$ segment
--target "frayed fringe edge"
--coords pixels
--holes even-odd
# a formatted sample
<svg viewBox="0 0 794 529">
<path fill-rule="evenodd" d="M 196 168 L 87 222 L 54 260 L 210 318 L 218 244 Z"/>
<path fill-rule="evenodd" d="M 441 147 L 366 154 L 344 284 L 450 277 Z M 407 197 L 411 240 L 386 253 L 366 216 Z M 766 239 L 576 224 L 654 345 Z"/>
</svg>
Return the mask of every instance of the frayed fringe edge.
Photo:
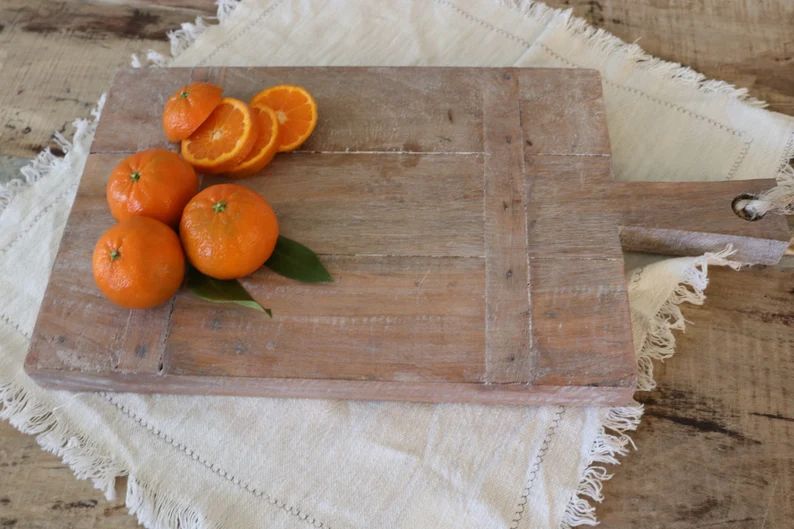
<svg viewBox="0 0 794 529">
<path fill-rule="evenodd" d="M 85 435 L 68 427 L 58 418 L 56 410 L 41 401 L 37 401 L 22 381 L 14 380 L 0 384 L 0 419 L 6 420 L 22 433 L 33 435 L 42 449 L 59 457 L 68 465 L 78 479 L 89 479 L 95 487 L 103 492 L 108 500 L 116 499 L 116 478 L 127 477 L 125 505 L 143 526 L 149 529 L 170 529 L 176 527 L 187 529 L 215 529 L 211 524 L 188 504 L 160 495 L 152 484 L 144 484 Z M 95 131 L 106 97 L 104 93 L 91 113 L 93 118 L 75 120 L 73 124 L 75 130 L 72 141 L 56 131 L 54 141 L 64 153 L 63 157 L 55 156 L 48 147 L 39 153 L 36 158 L 20 170 L 21 177 L 0 186 L 0 214 L 12 201 L 15 195 L 28 186 L 71 165 L 75 148 L 87 148 Z M 168 34 L 173 58 L 189 47 L 209 26 L 199 17 L 194 24 L 187 23 Z M 239 0 L 218 0 L 217 20 L 222 24 L 238 4 Z M 170 60 L 151 49 L 146 55 L 146 61 L 161 66 L 166 65 Z M 133 67 L 143 66 L 137 56 L 132 56 Z"/>
<path fill-rule="evenodd" d="M 584 525 L 594 526 L 598 524 L 594 502 L 601 502 L 603 482 L 613 477 L 602 464 L 619 464 L 618 456 L 627 455 L 629 446 L 634 447 L 632 440 L 626 432 L 636 430 L 643 415 L 644 408 L 638 404 L 634 406 L 612 408 L 607 410 L 601 420 L 602 424 L 600 431 L 589 453 L 577 490 L 565 509 L 559 529 L 569 529 Z M 637 357 L 638 375 L 638 391 L 648 391 L 655 387 L 653 376 L 653 360 L 663 360 L 672 356 L 675 348 L 675 337 L 672 330 L 684 330 L 685 324 L 679 305 L 684 302 L 699 305 L 705 301 L 704 291 L 708 283 L 708 265 L 728 266 L 734 269 L 740 268 L 742 264 L 728 259 L 735 251 L 729 246 L 720 252 L 706 254 L 693 260 L 682 280 L 659 310 L 651 324 L 645 341 Z"/>
<path fill-rule="evenodd" d="M 12 382 L 0 385 L 0 419 L 8 420 L 13 426 L 23 433 L 35 436 L 41 448 L 61 458 L 64 463 L 68 465 L 79 479 L 90 479 L 96 488 L 103 491 L 109 500 L 115 497 L 115 481 L 117 477 L 126 475 L 125 469 L 108 456 L 84 435 L 68 428 L 58 418 L 55 411 L 41 402 L 36 402 L 26 388 L 20 382 Z"/>
<path fill-rule="evenodd" d="M 746 88 L 739 88 L 727 82 L 708 78 L 703 74 L 687 66 L 657 58 L 647 53 L 636 43 L 627 43 L 603 29 L 596 28 L 583 19 L 572 15 L 573 9 L 564 10 L 552 8 L 533 0 L 495 0 L 500 4 L 511 8 L 547 27 L 563 27 L 575 38 L 584 39 L 589 47 L 597 49 L 610 59 L 619 58 L 631 63 L 632 67 L 658 77 L 694 88 L 703 93 L 724 95 L 735 99 L 753 107 L 765 108 L 769 105 L 765 102 L 750 96 Z M 771 212 L 788 215 L 794 214 L 794 169 L 789 161 L 794 158 L 794 133 L 793 131 L 786 150 L 786 155 L 777 173 L 777 186 L 766 191 L 746 203 L 743 207 L 749 215 L 759 217 Z"/>
<path fill-rule="evenodd" d="M 71 164 L 71 158 L 70 154 L 74 145 L 82 145 L 88 138 L 93 136 L 99 116 L 105 101 L 105 94 L 103 94 L 94 109 L 91 110 L 92 119 L 77 119 L 72 123 L 75 130 L 72 142 L 59 132 L 54 133 L 53 140 L 64 154 L 63 156 L 57 156 L 51 152 L 50 147 L 45 148 L 30 162 L 20 169 L 20 176 L 0 185 L 0 215 L 8 207 L 16 195 L 30 185 Z"/>
<path fill-rule="evenodd" d="M 651 391 L 657 386 L 653 376 L 653 360 L 663 361 L 671 357 L 675 352 L 676 340 L 673 331 L 684 331 L 686 322 L 679 306 L 684 302 L 701 306 L 705 300 L 704 291 L 708 284 L 708 265 L 727 266 L 737 270 L 743 265 L 728 258 L 736 252 L 730 244 L 726 249 L 716 253 L 707 253 L 695 259 L 686 272 L 683 279 L 657 313 L 654 319 L 648 323 L 649 331 L 637 357 L 638 375 L 637 391 Z"/>
<path fill-rule="evenodd" d="M 754 107 L 765 108 L 767 103 L 749 95 L 747 88 L 739 88 L 727 82 L 708 78 L 703 74 L 691 68 L 678 63 L 663 60 L 646 53 L 637 43 L 627 43 L 605 30 L 590 25 L 585 19 L 573 16 L 573 9 L 557 9 L 533 0 L 495 0 L 500 4 L 514 9 L 545 26 L 556 27 L 563 26 L 573 37 L 586 39 L 588 45 L 601 51 L 611 58 L 619 56 L 628 61 L 636 68 L 667 79 L 671 79 L 696 88 L 702 92 L 712 94 L 717 93 L 732 97 Z"/>
<path fill-rule="evenodd" d="M 636 430 L 643 414 L 643 406 L 637 405 L 609 409 L 602 415 L 600 432 L 591 448 L 576 492 L 564 511 L 560 529 L 568 529 L 583 525 L 598 525 L 592 501 L 599 502 L 603 500 L 602 488 L 604 481 L 609 480 L 612 476 L 603 465 L 608 464 L 614 465 L 619 464 L 617 457 L 626 455 L 630 446 L 635 446 L 626 432 Z"/>
<path fill-rule="evenodd" d="M 126 474 L 126 470 L 84 435 L 66 426 L 57 416 L 57 410 L 33 397 L 23 381 L 13 379 L 7 382 L 0 382 L 0 419 L 7 420 L 21 432 L 35 436 L 38 443 L 44 450 L 60 457 L 72 470 L 78 479 L 88 479 L 111 500 L 115 497 L 115 479 Z M 92 118 L 75 120 L 73 124 L 75 131 L 71 142 L 58 132 L 54 136 L 55 141 L 64 153 L 63 157 L 55 156 L 48 148 L 40 152 L 34 160 L 20 170 L 22 176 L 0 189 L 1 200 L 0 211 L 9 205 L 15 195 L 26 187 L 42 179 L 62 173 L 75 163 L 75 156 L 88 149 L 93 137 L 106 97 L 104 93 L 91 113 Z M 25 377 L 21 372 L 16 377 Z"/>
<path fill-rule="evenodd" d="M 170 498 L 164 498 L 151 484 L 145 484 L 132 476 L 128 478 L 125 505 L 131 514 L 135 515 L 140 524 L 150 529 L 170 529 L 174 528 L 187 529 L 207 529 L 211 527 L 205 517 L 188 505 L 179 503 Z"/>
<path fill-rule="evenodd" d="M 171 497 L 165 498 L 150 485 L 145 485 L 134 476 L 130 475 L 128 469 L 106 454 L 102 448 L 88 439 L 85 435 L 69 428 L 57 417 L 57 413 L 44 403 L 35 401 L 23 383 L 12 382 L 0 385 L 0 419 L 8 420 L 20 432 L 34 436 L 42 449 L 57 456 L 68 465 L 78 479 L 89 479 L 95 487 L 103 492 L 109 501 L 116 500 L 116 479 L 128 475 L 125 504 L 130 513 L 136 516 L 138 522 L 148 529 L 171 529 L 177 527 L 185 529 L 212 529 L 207 520 L 187 504 L 176 501 Z"/>
<path fill-rule="evenodd" d="M 164 55 L 151 49 L 147 51 L 143 61 L 136 53 L 131 56 L 131 67 L 140 68 L 146 65 L 160 67 L 166 66 L 174 59 L 190 47 L 200 35 L 204 33 L 211 26 L 204 17 L 197 17 L 193 23 L 187 22 L 181 24 L 179 29 L 173 30 L 167 33 L 170 45 L 170 57 Z M 241 0 L 216 0 L 217 9 L 215 17 L 207 17 L 216 20 L 220 24 L 224 23 L 239 4 Z"/>
<path fill-rule="evenodd" d="M 598 49 L 609 56 L 621 55 L 637 68 L 667 79 L 671 79 L 696 88 L 704 93 L 728 95 L 754 107 L 765 108 L 767 103 L 749 95 L 747 88 L 739 88 L 727 82 L 708 78 L 703 74 L 681 64 L 663 60 L 647 53 L 636 43 L 627 43 L 605 30 L 593 26 L 583 19 L 572 15 L 573 9 L 563 10 L 549 7 L 543 3 L 532 0 L 495 0 L 497 3 L 516 10 L 543 25 L 563 25 L 573 36 L 587 40 L 590 46 Z M 144 58 L 147 62 L 156 66 L 164 66 L 190 46 L 200 35 L 210 27 L 204 17 L 197 17 L 193 23 L 183 23 L 179 29 L 168 32 L 171 49 L 170 58 L 150 49 Z M 215 18 L 219 23 L 225 22 L 242 0 L 216 0 L 217 10 Z M 136 55 L 132 55 L 132 67 L 142 67 L 145 63 Z"/>
</svg>

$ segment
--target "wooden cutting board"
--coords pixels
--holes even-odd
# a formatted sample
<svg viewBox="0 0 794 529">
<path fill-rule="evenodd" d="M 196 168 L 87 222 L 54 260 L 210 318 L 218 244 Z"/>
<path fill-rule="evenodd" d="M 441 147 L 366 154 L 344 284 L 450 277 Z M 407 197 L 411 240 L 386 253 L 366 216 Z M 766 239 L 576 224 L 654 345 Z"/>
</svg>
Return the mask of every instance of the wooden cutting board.
<svg viewBox="0 0 794 529">
<path fill-rule="evenodd" d="M 596 71 L 563 69 L 387 68 L 203 68 L 120 71 L 110 92 L 52 272 L 26 362 L 26 371 L 43 386 L 63 389 L 175 393 L 499 403 L 620 404 L 632 398 L 636 372 L 622 254 L 626 250 L 690 256 L 735 245 L 738 260 L 774 264 L 790 240 L 784 219 L 773 215 L 753 223 L 737 218 L 730 205 L 735 196 L 775 185 L 768 180 L 709 183 L 633 183 L 613 181 L 600 78 Z M 90 265 L 94 241 L 112 223 L 103 192 L 111 168 L 130 152 L 166 144 L 159 123 L 165 97 L 190 80 L 208 80 L 223 85 L 226 94 L 246 100 L 265 86 L 286 83 L 305 85 L 317 99 L 320 118 L 316 131 L 300 152 L 281 154 L 260 174 L 243 182 L 269 199 L 278 214 L 283 234 L 316 250 L 336 280 L 332 284 L 308 285 L 285 279 L 265 269 L 242 281 L 255 298 L 273 311 L 273 319 L 241 307 L 208 303 L 182 292 L 160 309 L 130 311 L 114 307 L 94 286 Z M 205 177 L 205 185 L 223 180 Z"/>
</svg>

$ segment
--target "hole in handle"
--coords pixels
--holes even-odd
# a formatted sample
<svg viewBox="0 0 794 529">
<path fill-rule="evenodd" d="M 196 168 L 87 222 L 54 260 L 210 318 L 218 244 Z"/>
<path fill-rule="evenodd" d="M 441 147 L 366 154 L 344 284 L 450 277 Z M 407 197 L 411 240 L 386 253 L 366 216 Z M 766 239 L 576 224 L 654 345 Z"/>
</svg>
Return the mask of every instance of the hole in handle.
<svg viewBox="0 0 794 529">
<path fill-rule="evenodd" d="M 747 221 L 757 221 L 764 217 L 766 212 L 760 212 L 751 206 L 752 202 L 758 199 L 758 195 L 747 193 L 742 193 L 734 198 L 731 205 L 734 213 L 739 217 Z"/>
</svg>

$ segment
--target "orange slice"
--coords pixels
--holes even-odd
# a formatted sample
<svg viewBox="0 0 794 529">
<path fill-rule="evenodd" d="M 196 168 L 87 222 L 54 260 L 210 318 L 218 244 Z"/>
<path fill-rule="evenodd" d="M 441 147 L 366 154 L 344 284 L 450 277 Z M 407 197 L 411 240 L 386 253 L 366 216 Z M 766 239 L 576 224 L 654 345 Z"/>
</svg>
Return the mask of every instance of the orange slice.
<svg viewBox="0 0 794 529">
<path fill-rule="evenodd" d="M 263 105 L 249 107 L 253 118 L 257 125 L 257 135 L 254 145 L 249 154 L 242 162 L 228 171 L 227 176 L 234 178 L 241 178 L 250 176 L 262 170 L 274 157 L 278 149 L 279 127 L 277 117 L 274 111 L 268 107 Z"/>
<path fill-rule="evenodd" d="M 279 85 L 264 90 L 255 95 L 251 101 L 251 106 L 265 105 L 274 110 L 278 119 L 280 128 L 279 152 L 291 151 L 303 144 L 313 131 L 317 123 L 317 106 L 315 101 L 308 91 L 301 87 L 290 85 Z"/>
<path fill-rule="evenodd" d="M 247 157 L 253 147 L 256 137 L 256 124 L 253 119 L 249 108 L 244 102 L 233 98 L 224 98 L 197 130 L 181 143 L 181 153 L 184 159 L 199 170 L 208 173 L 219 173 L 224 172 L 238 164 Z"/>
</svg>

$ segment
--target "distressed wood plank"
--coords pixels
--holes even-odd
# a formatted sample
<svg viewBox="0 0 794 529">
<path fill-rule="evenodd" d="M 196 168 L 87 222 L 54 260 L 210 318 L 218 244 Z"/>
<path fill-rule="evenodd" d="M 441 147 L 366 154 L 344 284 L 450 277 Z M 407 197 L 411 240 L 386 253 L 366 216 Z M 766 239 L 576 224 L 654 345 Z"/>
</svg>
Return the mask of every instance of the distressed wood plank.
<svg viewBox="0 0 794 529">
<path fill-rule="evenodd" d="M 530 262 L 531 278 L 531 306 L 535 339 L 536 356 L 533 383 L 539 385 L 589 385 L 633 388 L 636 381 L 635 351 L 633 346 L 626 286 L 623 277 L 623 259 L 598 259 L 576 260 L 564 257 L 533 257 Z"/>
<path fill-rule="evenodd" d="M 133 70 L 120 71 L 114 84 L 122 89 L 111 93 L 103 119 L 105 130 L 92 145 L 92 152 L 115 152 L 164 145 L 159 127 L 163 101 L 188 79 L 213 82 L 223 86 L 225 95 L 247 101 L 262 89 L 277 84 L 296 84 L 306 87 L 316 100 L 319 112 L 318 127 L 300 150 L 323 152 L 482 152 L 482 116 L 480 91 L 476 76 L 466 69 L 386 68 L 371 68 L 366 71 L 355 68 L 274 67 L 270 68 L 172 68 L 173 78 L 164 79 L 147 71 Z M 143 87 L 141 93 L 132 93 L 123 87 L 132 85 Z M 141 123 L 142 129 L 130 129 L 129 122 Z M 400 107 L 383 103 L 400 99 Z M 140 105 L 142 99 L 150 101 L 150 105 Z"/>
<path fill-rule="evenodd" d="M 528 284 L 529 280 L 527 224 L 528 187 L 523 164 L 521 117 L 518 107 L 519 77 L 514 72 L 494 70 L 486 79 L 491 81 L 483 88 L 484 130 L 486 157 L 484 169 L 486 246 L 485 253 L 486 342 L 485 347 L 485 383 L 526 383 L 531 377 L 531 327 Z"/>
<path fill-rule="evenodd" d="M 540 405 L 552 402 L 562 405 L 579 406 L 586 401 L 592 405 L 628 405 L 632 400 L 633 389 L 629 387 L 604 387 L 595 392 L 590 388 L 578 386 L 537 385 L 528 390 L 526 384 L 481 384 L 433 382 L 352 380 L 292 379 L 288 380 L 245 377 L 173 375 L 143 375 L 133 376 L 116 372 L 100 379 L 81 371 L 43 370 L 38 373 L 38 379 L 49 388 L 67 390 L 78 387 L 85 391 L 111 391 L 151 393 L 195 394 L 197 387 L 206 395 L 267 396 L 282 398 L 304 398 L 309 394 L 315 398 L 330 399 L 395 401 L 423 403 L 449 401 L 460 403 L 503 405 Z"/>
<path fill-rule="evenodd" d="M 326 285 L 306 285 L 279 276 L 265 269 L 243 281 L 246 287 L 257 300 L 274 311 L 275 318 L 250 317 L 250 311 L 236 306 L 218 306 L 187 296 L 177 299 L 166 352 L 166 373 L 182 375 L 301 379 L 391 380 L 410 382 L 451 381 L 476 382 L 482 378 L 483 322 L 483 260 L 478 258 L 388 257 L 326 257 L 324 261 L 335 281 Z"/>
<path fill-rule="evenodd" d="M 0 517 L 0 527 L 7 529 L 61 529 L 66 527 L 80 529 L 141 529 L 135 518 L 130 515 L 124 504 L 124 479 L 119 479 L 118 498 L 110 502 L 87 480 L 76 480 L 72 470 L 55 456 L 41 449 L 33 436 L 22 434 L 7 422 L 0 420 Z"/>
<path fill-rule="evenodd" d="M 296 154 L 279 156 L 260 174 L 242 182 L 260 192 L 275 208 L 284 235 L 299 240 L 321 254 L 356 255 L 403 255 L 483 257 L 482 155 L 414 154 Z M 208 184 L 224 181 L 217 178 L 207 180 Z"/>
<path fill-rule="evenodd" d="M 75 201 L 63 235 L 51 276 L 61 280 L 49 283 L 40 311 L 51 315 L 51 325 L 35 337 L 27 363 L 36 369 L 60 368 L 114 371 L 139 371 L 158 370 L 162 349 L 162 339 L 168 324 L 168 305 L 145 311 L 132 311 L 108 304 L 94 284 L 91 268 L 91 258 L 94 244 L 104 230 L 114 223 L 105 200 L 104 185 L 110 172 L 117 161 L 116 158 L 89 156 L 78 191 L 79 199 Z"/>
<path fill-rule="evenodd" d="M 622 223 L 620 204 L 611 201 L 612 177 L 611 159 L 607 156 L 589 156 L 535 155 L 525 151 L 526 172 L 530 187 L 531 200 L 527 213 L 529 228 L 529 238 L 528 249 L 530 256 L 568 256 L 572 258 L 623 258 L 617 230 L 613 229 Z M 576 133 L 576 124 L 562 121 L 554 136 L 564 142 Z M 534 134 L 528 130 L 527 135 Z"/>
<path fill-rule="evenodd" d="M 698 527 L 729 529 L 785 529 L 794 515 L 794 402 L 791 397 L 794 368 L 794 275 L 790 269 L 755 267 L 737 273 L 727 269 L 710 267 L 706 304 L 681 306 L 688 325 L 685 333 L 676 333 L 676 357 L 654 367 L 657 390 L 637 395 L 646 408 L 641 427 L 631 435 L 638 448 L 615 472 L 615 477 L 604 485 L 605 501 L 596 508 L 601 527 L 612 529 L 634 529 L 640 519 L 643 527 L 654 529 L 688 529 Z M 659 483 L 676 483 L 676 487 L 659 487 Z"/>
<path fill-rule="evenodd" d="M 527 156 L 550 155 L 611 155 L 600 76 L 595 70 L 579 70 L 559 69 L 549 71 L 548 75 L 540 76 L 528 74 L 519 74 L 521 123 L 524 131 L 525 152 Z"/>
</svg>

